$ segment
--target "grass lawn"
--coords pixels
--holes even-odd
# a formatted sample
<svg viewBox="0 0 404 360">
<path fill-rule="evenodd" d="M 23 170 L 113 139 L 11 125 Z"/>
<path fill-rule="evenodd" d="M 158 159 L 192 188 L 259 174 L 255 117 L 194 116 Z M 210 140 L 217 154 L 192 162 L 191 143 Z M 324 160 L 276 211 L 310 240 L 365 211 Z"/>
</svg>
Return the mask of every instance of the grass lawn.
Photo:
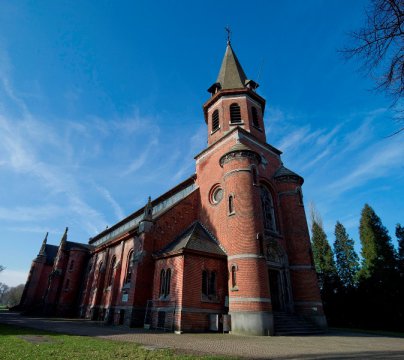
<svg viewBox="0 0 404 360">
<path fill-rule="evenodd" d="M 187 359 L 214 360 L 225 359 L 229 360 L 231 358 L 225 357 L 199 356 L 176 354 L 171 350 L 157 349 L 149 350 L 139 345 L 133 343 L 99 339 L 90 337 L 76 336 L 45 332 L 40 330 L 0 324 L 0 360 L 6 360 L 29 359 L 58 359 L 77 360 L 75 359 L 96 360 L 111 359 L 115 360 L 124 359 L 174 359 L 183 360 Z"/>
</svg>

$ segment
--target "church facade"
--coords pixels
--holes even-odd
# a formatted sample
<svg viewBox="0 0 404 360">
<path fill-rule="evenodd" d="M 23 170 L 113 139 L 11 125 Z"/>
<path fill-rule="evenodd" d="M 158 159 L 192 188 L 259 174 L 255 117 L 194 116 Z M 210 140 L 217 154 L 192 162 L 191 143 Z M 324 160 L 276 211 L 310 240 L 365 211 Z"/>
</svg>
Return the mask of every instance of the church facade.
<svg viewBox="0 0 404 360">
<path fill-rule="evenodd" d="M 258 84 L 246 77 L 229 41 L 217 80 L 208 90 L 211 96 L 203 106 L 208 142 L 207 148 L 195 156 L 196 166 L 195 174 L 158 198 L 148 201 L 147 205 L 89 240 L 88 245 L 68 241 L 68 229 L 64 232 L 59 246 L 48 245 L 45 237 L 37 258 L 33 261 L 20 306 L 26 311 L 39 311 L 50 315 L 82 317 L 118 325 L 140 326 L 169 329 L 177 332 L 219 330 L 258 335 L 273 335 L 278 321 L 297 314 L 323 328 L 326 324 L 313 259 L 302 196 L 303 178 L 283 165 L 280 151 L 267 143 L 264 122 L 265 100 L 256 92 Z"/>
</svg>

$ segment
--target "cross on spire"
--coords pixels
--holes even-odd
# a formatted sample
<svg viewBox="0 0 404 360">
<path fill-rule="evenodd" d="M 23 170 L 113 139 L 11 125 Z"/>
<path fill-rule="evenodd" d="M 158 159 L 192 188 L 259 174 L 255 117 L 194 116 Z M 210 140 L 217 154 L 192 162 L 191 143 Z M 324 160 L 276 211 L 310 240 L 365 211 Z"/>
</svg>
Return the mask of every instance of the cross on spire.
<svg viewBox="0 0 404 360">
<path fill-rule="evenodd" d="M 230 44 L 231 30 L 229 26 L 227 26 L 226 25 L 225 30 L 227 33 L 227 44 Z"/>
</svg>

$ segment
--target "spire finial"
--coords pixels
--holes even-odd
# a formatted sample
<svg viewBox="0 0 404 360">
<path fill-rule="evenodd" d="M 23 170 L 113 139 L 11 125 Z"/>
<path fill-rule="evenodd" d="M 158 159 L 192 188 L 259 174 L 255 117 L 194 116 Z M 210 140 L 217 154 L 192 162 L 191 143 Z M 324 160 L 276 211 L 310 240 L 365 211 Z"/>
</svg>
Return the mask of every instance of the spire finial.
<svg viewBox="0 0 404 360">
<path fill-rule="evenodd" d="M 231 30 L 229 26 L 227 25 L 225 28 L 226 33 L 227 31 L 227 44 L 230 45 L 231 41 Z"/>
<path fill-rule="evenodd" d="M 143 220 L 146 220 L 151 221 L 152 219 L 152 213 L 153 209 L 151 201 L 151 197 L 149 195 L 148 200 L 148 202 L 146 206 L 145 205 L 144 214 Z"/>
<path fill-rule="evenodd" d="M 60 246 L 62 248 L 64 248 L 67 240 L 67 237 L 68 227 L 66 227 L 65 231 L 61 239 Z"/>
<path fill-rule="evenodd" d="M 47 232 L 41 246 L 39 253 L 40 257 L 41 255 L 45 255 L 45 248 L 47 243 L 48 233 L 49 232 Z"/>
</svg>

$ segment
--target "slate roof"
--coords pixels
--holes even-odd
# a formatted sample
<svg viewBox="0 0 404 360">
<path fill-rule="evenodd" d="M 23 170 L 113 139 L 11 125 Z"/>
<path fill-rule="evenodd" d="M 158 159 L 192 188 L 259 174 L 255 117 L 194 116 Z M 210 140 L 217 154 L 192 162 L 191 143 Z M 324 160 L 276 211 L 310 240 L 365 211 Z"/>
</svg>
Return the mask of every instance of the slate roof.
<svg viewBox="0 0 404 360">
<path fill-rule="evenodd" d="M 161 250 L 155 253 L 156 256 L 160 256 L 166 254 L 179 252 L 185 250 L 185 249 L 190 250 L 222 256 L 227 256 L 225 252 L 222 250 L 217 242 L 205 229 L 199 222 L 195 222 L 186 230 L 180 235 L 176 239 Z"/>
<path fill-rule="evenodd" d="M 303 182 L 304 181 L 302 177 L 294 172 L 281 165 L 275 173 L 273 177 L 275 178 L 290 177 L 294 177 L 299 179 Z"/>
<path fill-rule="evenodd" d="M 234 52 L 229 42 L 226 48 L 226 50 L 216 82 L 220 84 L 221 89 L 232 89 L 245 88 L 247 77 L 244 72 L 239 62 L 237 57 Z"/>
<path fill-rule="evenodd" d="M 53 263 L 58 251 L 58 246 L 46 244 L 45 247 L 46 260 L 46 264 L 53 264 Z"/>
<path fill-rule="evenodd" d="M 92 249 L 93 247 L 93 246 L 86 244 L 79 243 L 68 241 L 67 240 L 65 250 L 69 250 L 76 249 L 86 250 L 88 251 Z"/>
</svg>

